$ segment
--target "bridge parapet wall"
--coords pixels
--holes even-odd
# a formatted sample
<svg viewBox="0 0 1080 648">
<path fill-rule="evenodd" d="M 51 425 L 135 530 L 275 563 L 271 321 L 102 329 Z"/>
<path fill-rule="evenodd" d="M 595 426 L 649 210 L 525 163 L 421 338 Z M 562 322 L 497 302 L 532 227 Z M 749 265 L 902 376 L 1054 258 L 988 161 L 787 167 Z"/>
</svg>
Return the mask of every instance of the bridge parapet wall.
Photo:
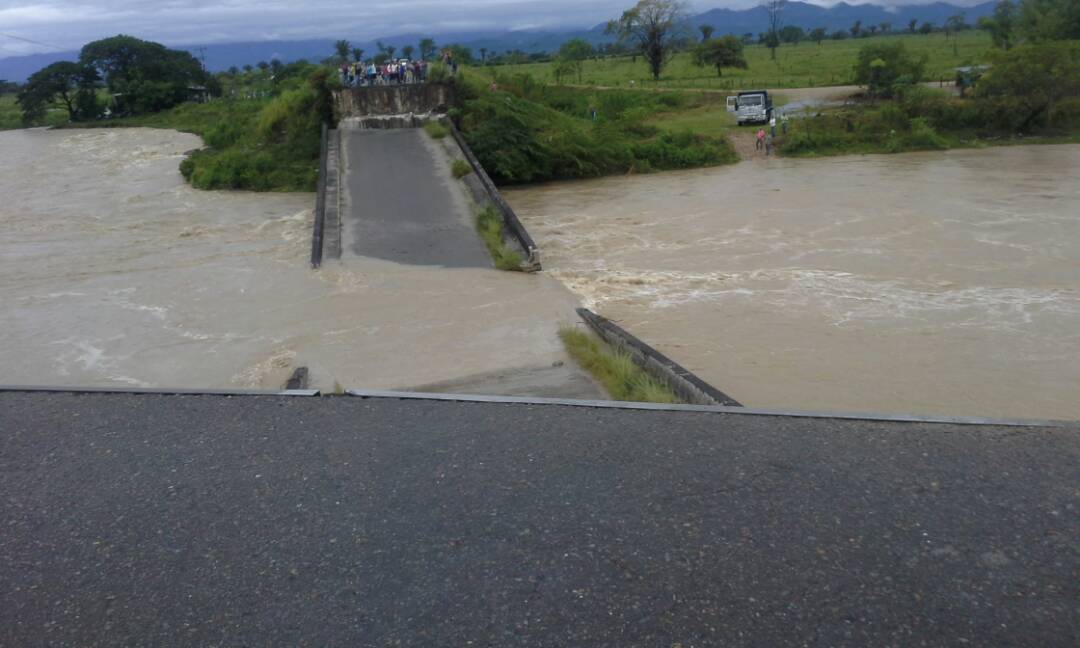
<svg viewBox="0 0 1080 648">
<path fill-rule="evenodd" d="M 425 83 L 421 84 L 389 85 L 342 89 L 334 92 L 336 119 L 341 120 L 353 117 L 365 117 L 383 115 L 395 115 L 437 113 L 445 113 L 453 102 L 453 85 L 444 83 Z"/>
</svg>

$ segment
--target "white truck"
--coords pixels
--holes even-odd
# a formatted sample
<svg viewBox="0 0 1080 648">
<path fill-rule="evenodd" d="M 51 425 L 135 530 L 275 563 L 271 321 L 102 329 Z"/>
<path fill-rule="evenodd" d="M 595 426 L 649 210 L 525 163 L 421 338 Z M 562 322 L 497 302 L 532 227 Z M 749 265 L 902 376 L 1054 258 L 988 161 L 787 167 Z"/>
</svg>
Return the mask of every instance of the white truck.
<svg viewBox="0 0 1080 648">
<path fill-rule="evenodd" d="M 736 114 L 738 125 L 750 123 L 768 123 L 773 115 L 773 107 L 772 100 L 767 90 L 752 90 L 740 92 L 736 95 L 727 97 L 727 110 Z"/>
</svg>

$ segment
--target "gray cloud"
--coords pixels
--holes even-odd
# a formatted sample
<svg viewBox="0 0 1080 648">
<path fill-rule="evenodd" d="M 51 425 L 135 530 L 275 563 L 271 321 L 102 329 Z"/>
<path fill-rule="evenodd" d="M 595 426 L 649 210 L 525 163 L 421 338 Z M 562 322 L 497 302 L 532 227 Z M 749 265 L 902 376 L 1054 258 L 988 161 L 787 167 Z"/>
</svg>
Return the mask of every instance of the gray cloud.
<svg viewBox="0 0 1080 648">
<path fill-rule="evenodd" d="M 334 0 L 81 0 L 0 0 L 0 57 L 51 51 L 58 49 L 76 49 L 89 40 L 124 33 L 173 45 L 264 40 L 292 40 L 312 38 L 343 38 L 363 40 L 409 33 L 439 33 L 495 29 L 544 29 L 590 26 L 616 16 L 634 0 L 481 0 L 368 0 L 352 4 Z M 745 8 L 757 4 L 756 0 L 706 0 L 690 3 L 696 12 L 716 7 Z M 932 0 L 873 0 L 876 5 L 918 4 Z M 954 4 L 974 5 L 979 0 L 954 0 Z M 827 6 L 836 2 L 812 0 L 816 4 Z"/>
</svg>

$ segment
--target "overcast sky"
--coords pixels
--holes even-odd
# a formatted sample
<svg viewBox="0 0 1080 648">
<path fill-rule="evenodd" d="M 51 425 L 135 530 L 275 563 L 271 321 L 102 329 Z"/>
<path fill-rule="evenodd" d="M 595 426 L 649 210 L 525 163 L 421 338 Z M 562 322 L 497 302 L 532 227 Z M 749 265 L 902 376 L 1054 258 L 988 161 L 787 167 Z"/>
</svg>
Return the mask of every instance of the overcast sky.
<svg viewBox="0 0 1080 648">
<path fill-rule="evenodd" d="M 172 45 L 263 40 L 296 40 L 312 38 L 342 38 L 364 40 L 399 34 L 482 30 L 491 28 L 536 29 L 590 26 L 614 17 L 633 4 L 631 0 L 363 0 L 353 3 L 329 0 L 0 0 L 0 57 L 79 48 L 88 41 L 123 33 Z M 695 13 L 717 7 L 744 8 L 758 4 L 757 0 L 701 0 L 690 3 Z M 879 5 L 920 4 L 930 0 L 872 0 Z M 976 5 L 979 0 L 951 0 L 954 5 Z M 819 5 L 832 5 L 832 1 L 808 0 Z"/>
</svg>

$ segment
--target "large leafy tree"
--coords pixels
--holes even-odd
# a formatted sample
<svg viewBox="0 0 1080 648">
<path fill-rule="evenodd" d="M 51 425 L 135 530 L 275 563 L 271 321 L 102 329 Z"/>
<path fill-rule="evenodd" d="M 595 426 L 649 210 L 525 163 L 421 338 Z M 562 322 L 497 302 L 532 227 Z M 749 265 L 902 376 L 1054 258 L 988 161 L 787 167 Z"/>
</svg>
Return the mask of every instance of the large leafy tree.
<svg viewBox="0 0 1080 648">
<path fill-rule="evenodd" d="M 917 58 L 908 52 L 902 41 L 893 43 L 876 43 L 864 46 L 859 51 L 855 68 L 855 82 L 860 85 L 866 85 L 872 96 L 891 97 L 898 85 L 916 83 L 922 80 L 926 62 L 925 53 L 921 58 Z"/>
<path fill-rule="evenodd" d="M 990 69 L 979 81 L 976 87 L 976 99 L 983 105 L 989 119 L 1001 126 L 1021 132 L 1037 127 L 1053 127 L 1066 124 L 1069 120 L 1080 120 L 1080 46 L 1076 42 L 1061 41 L 1020 45 L 1007 52 L 998 52 Z"/>
<path fill-rule="evenodd" d="M 1019 6 L 1018 26 L 1021 33 L 1027 40 L 1038 41 L 1080 39 L 1080 2 L 1076 0 L 1023 0 Z"/>
<path fill-rule="evenodd" d="M 766 11 L 767 15 L 769 28 L 764 40 L 764 42 L 770 51 L 771 59 L 776 60 L 776 50 L 780 44 L 780 32 L 783 21 L 783 12 L 787 4 L 787 0 L 763 0 L 762 5 Z"/>
<path fill-rule="evenodd" d="M 557 57 L 560 64 L 560 70 L 571 71 L 577 76 L 579 84 L 581 81 L 584 61 L 594 54 L 594 47 L 582 38 L 575 38 L 565 42 L 560 48 Z"/>
<path fill-rule="evenodd" d="M 68 61 L 62 61 L 51 64 L 32 75 L 17 96 L 25 123 L 32 123 L 44 116 L 46 109 L 52 106 L 60 106 L 67 110 L 70 121 L 96 118 L 99 112 L 95 86 L 99 78 L 96 70 L 90 66 Z"/>
<path fill-rule="evenodd" d="M 661 71 L 673 52 L 676 45 L 684 36 L 687 11 L 687 5 L 680 0 L 640 0 L 634 7 L 628 10 L 618 19 L 608 23 L 605 33 L 617 35 L 621 41 L 632 43 L 636 50 L 646 59 L 654 79 L 659 79 Z"/>
<path fill-rule="evenodd" d="M 80 52 L 80 63 L 93 68 L 104 78 L 110 92 L 114 95 L 118 111 L 122 113 L 137 113 L 154 112 L 172 107 L 188 99 L 189 87 L 205 85 L 213 91 L 213 83 L 197 59 L 188 52 L 169 49 L 160 44 L 122 35 L 88 43 Z"/>
<path fill-rule="evenodd" d="M 729 67 L 747 69 L 748 65 L 743 53 L 743 42 L 735 36 L 728 35 L 723 37 L 707 41 L 698 45 L 693 52 L 694 62 L 698 65 L 703 67 L 707 65 L 715 67 L 719 76 L 722 76 L 722 68 Z"/>
<path fill-rule="evenodd" d="M 350 41 L 342 39 L 335 42 L 334 46 L 336 55 L 338 59 L 341 63 L 346 63 L 350 60 L 351 46 Z"/>
<path fill-rule="evenodd" d="M 979 27 L 989 32 L 995 46 L 1007 50 L 1011 48 L 1015 39 L 1014 35 L 1017 9 L 1016 5 L 1010 0 L 999 0 L 995 6 L 992 16 L 988 17 L 982 17 L 979 21 Z"/>
</svg>

